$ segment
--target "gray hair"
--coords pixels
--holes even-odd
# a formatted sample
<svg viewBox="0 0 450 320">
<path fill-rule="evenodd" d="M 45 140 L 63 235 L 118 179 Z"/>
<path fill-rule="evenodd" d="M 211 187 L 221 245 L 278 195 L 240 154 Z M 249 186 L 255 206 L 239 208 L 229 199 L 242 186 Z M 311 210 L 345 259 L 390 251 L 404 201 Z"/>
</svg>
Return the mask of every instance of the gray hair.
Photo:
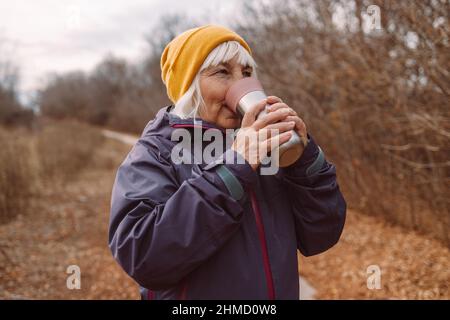
<svg viewBox="0 0 450 320">
<path fill-rule="evenodd" d="M 171 112 L 183 119 L 190 118 L 194 118 L 198 117 L 198 112 L 201 105 L 204 105 L 204 101 L 201 94 L 200 87 L 200 73 L 204 70 L 212 66 L 215 66 L 230 60 L 237 56 L 238 63 L 242 65 L 247 65 L 253 68 L 252 77 L 257 78 L 256 71 L 257 66 L 253 58 L 243 46 L 238 41 L 227 41 L 219 45 L 209 53 L 193 80 L 191 86 L 175 104 L 175 106 Z"/>
</svg>

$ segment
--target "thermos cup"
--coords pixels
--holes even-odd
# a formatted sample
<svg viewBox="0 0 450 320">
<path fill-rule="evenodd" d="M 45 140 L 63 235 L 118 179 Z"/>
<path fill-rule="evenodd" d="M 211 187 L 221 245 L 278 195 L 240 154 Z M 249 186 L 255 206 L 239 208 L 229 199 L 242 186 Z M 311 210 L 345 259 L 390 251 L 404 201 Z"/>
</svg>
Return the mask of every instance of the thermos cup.
<svg viewBox="0 0 450 320">
<path fill-rule="evenodd" d="M 267 97 L 260 82 L 256 78 L 250 77 L 239 80 L 230 87 L 226 94 L 226 104 L 233 112 L 238 113 L 242 116 L 252 107 Z M 279 146 L 278 155 L 278 159 L 270 159 L 275 162 L 278 167 L 286 167 L 294 163 L 302 154 L 307 143 L 307 138 L 305 137 L 300 138 L 294 130 L 291 138 L 286 142 Z M 265 110 L 267 106 L 260 113 L 256 118 L 264 117 L 267 113 Z"/>
</svg>

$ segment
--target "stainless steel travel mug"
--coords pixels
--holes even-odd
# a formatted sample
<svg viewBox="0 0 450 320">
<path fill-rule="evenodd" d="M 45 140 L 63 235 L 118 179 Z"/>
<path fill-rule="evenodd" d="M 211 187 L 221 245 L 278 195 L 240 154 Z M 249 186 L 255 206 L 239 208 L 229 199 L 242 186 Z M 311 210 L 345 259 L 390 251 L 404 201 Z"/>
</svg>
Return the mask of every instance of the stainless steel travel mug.
<svg viewBox="0 0 450 320">
<path fill-rule="evenodd" d="M 267 97 L 260 82 L 256 78 L 248 77 L 238 81 L 231 86 L 226 94 L 226 102 L 228 107 L 234 112 L 238 112 L 243 116 L 249 109 Z M 279 147 L 279 155 L 278 159 L 271 159 L 273 162 L 274 160 L 279 167 L 286 167 L 294 163 L 302 154 L 307 143 L 307 137 L 300 138 L 298 134 L 294 130 L 290 139 Z M 265 116 L 267 112 L 263 110 L 259 113 L 258 118 Z"/>
</svg>

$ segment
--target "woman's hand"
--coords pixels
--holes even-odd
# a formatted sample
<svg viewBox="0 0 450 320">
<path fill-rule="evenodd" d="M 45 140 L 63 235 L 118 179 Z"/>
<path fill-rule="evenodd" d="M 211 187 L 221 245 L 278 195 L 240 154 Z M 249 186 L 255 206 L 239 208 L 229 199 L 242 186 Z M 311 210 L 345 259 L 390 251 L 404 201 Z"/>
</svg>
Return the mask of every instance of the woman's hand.
<svg viewBox="0 0 450 320">
<path fill-rule="evenodd" d="M 285 109 L 289 110 L 289 114 L 283 121 L 295 121 L 295 130 L 302 140 L 305 139 L 304 144 L 306 145 L 305 141 L 307 141 L 307 129 L 305 124 L 302 119 L 298 116 L 296 112 L 285 103 L 278 97 L 274 96 L 268 96 L 267 102 L 271 106 L 266 110 L 269 114 L 272 112 L 279 110 Z"/>
<path fill-rule="evenodd" d="M 289 108 L 278 108 L 272 111 L 260 119 L 256 119 L 258 114 L 262 111 L 269 101 L 268 99 L 264 99 L 249 110 L 243 117 L 240 129 L 237 134 L 231 149 L 241 154 L 255 171 L 269 151 L 277 147 L 290 139 L 293 130 L 296 124 L 294 120 L 290 121 L 286 119 L 291 115 L 293 110 Z"/>
</svg>

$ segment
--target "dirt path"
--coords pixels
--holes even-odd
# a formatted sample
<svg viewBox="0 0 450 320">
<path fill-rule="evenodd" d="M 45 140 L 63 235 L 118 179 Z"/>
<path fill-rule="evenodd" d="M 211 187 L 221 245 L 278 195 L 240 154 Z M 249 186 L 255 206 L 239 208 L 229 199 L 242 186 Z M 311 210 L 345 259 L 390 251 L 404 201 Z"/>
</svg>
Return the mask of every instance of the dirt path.
<svg viewBox="0 0 450 320">
<path fill-rule="evenodd" d="M 128 145 L 134 145 L 138 138 L 137 136 L 130 135 L 105 129 L 101 131 L 103 132 L 102 133 L 105 137 L 114 139 L 118 141 L 122 142 Z"/>
<path fill-rule="evenodd" d="M 94 163 L 73 180 L 64 185 L 47 184 L 41 188 L 46 191 L 37 202 L 32 214 L 20 215 L 8 224 L 0 225 L 0 245 L 4 254 L 0 254 L 0 298 L 14 299 L 18 298 L 41 299 L 139 299 L 137 285 L 124 273 L 113 259 L 107 245 L 107 222 L 109 218 L 109 201 L 115 170 L 130 148 L 122 143 L 107 139 L 97 155 Z M 69 265 L 76 265 L 80 267 L 81 275 L 81 290 L 69 290 L 66 285 L 67 275 L 66 270 Z"/>
</svg>

